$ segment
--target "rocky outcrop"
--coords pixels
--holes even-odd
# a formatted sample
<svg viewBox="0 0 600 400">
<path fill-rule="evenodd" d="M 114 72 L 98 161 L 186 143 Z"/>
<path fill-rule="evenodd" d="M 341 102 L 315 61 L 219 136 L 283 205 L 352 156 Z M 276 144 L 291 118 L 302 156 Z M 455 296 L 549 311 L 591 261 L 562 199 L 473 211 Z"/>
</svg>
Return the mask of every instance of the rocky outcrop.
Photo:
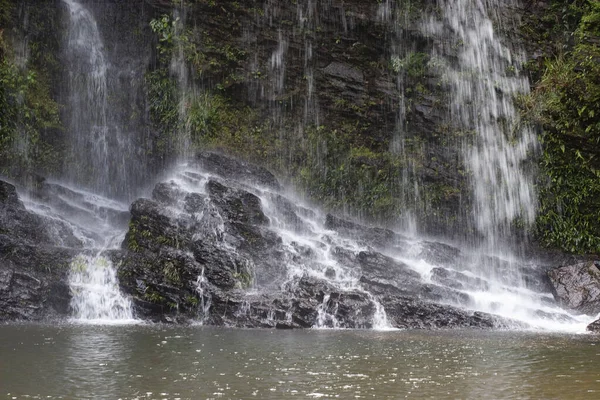
<svg viewBox="0 0 600 400">
<path fill-rule="evenodd" d="M 470 312 L 447 304 L 469 304 L 469 296 L 458 289 L 480 287 L 486 284 L 459 272 L 438 268 L 439 282 L 424 283 L 422 276 L 409 266 L 381 252 L 386 248 L 398 253 L 408 251 L 412 246 L 406 238 L 390 230 L 365 226 L 330 215 L 319 217 L 316 213 L 296 204 L 278 190 L 279 184 L 272 174 L 266 170 L 219 154 L 202 153 L 184 170 L 177 172 L 173 179 L 157 184 L 150 199 L 139 199 L 132 204 L 130 225 L 121 250 L 111 254 L 118 267 L 121 288 L 132 297 L 139 317 L 159 321 L 199 320 L 208 324 L 249 327 L 302 328 L 320 326 L 347 328 L 370 328 L 384 309 L 391 327 L 431 329 L 465 327 L 487 328 L 508 326 L 508 322 L 487 314 Z M 424 242 L 420 250 L 425 258 L 459 261 L 460 251 L 450 246 L 434 242 Z M 455 285 L 444 285 L 451 280 Z"/>
<path fill-rule="evenodd" d="M 598 320 L 597 320 L 588 325 L 586 329 L 587 331 L 600 334 L 600 319 Z"/>
<path fill-rule="evenodd" d="M 40 320 L 52 317 L 67 315 L 69 310 L 70 292 L 66 282 L 69 262 L 78 251 L 77 249 L 62 247 L 67 244 L 79 248 L 82 244 L 64 222 L 51 220 L 42 216 L 27 211 L 19 198 L 13 185 L 0 181 L 0 321 L 29 320 Z"/>
<path fill-rule="evenodd" d="M 600 263 L 596 262 L 585 262 L 572 265 L 564 266 L 550 270 L 548 273 L 552 286 L 554 297 L 565 307 L 583 313 L 590 315 L 595 315 L 600 313 L 600 271 L 599 269 Z"/>
</svg>

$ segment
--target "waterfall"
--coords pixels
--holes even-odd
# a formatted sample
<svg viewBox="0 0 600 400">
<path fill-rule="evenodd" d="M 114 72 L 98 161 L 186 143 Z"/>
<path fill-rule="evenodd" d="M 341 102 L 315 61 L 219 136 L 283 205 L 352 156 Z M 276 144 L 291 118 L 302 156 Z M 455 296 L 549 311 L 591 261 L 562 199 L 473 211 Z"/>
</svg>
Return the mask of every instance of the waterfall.
<svg viewBox="0 0 600 400">
<path fill-rule="evenodd" d="M 507 46 L 495 26 L 501 18 L 498 8 L 514 0 L 472 2 L 459 0 L 438 0 L 436 12 L 419 20 L 421 32 L 433 47 L 431 59 L 440 60 L 441 79 L 449 95 L 448 122 L 469 133 L 459 145 L 473 195 L 466 230 L 484 238 L 459 256 L 427 257 L 442 243 L 430 243 L 417 238 L 402 238 L 402 245 L 381 248 L 328 227 L 327 217 L 285 197 L 284 193 L 266 189 L 247 182 L 232 184 L 257 196 L 268 222 L 261 228 L 278 237 L 277 260 L 243 259 L 239 249 L 228 243 L 224 220 L 203 186 L 218 173 L 207 174 L 193 166 L 177 171 L 172 181 L 188 192 L 199 192 L 205 197 L 205 206 L 189 228 L 197 229 L 192 239 L 211 238 L 236 267 L 234 275 L 242 301 L 237 313 L 240 318 L 258 312 L 252 296 L 274 290 L 283 293 L 279 311 L 291 316 L 285 295 L 293 296 L 304 279 L 317 281 L 314 328 L 351 326 L 344 314 L 343 296 L 352 296 L 359 305 L 351 317 L 360 322 L 353 326 L 389 329 L 392 316 L 390 304 L 377 287 L 386 284 L 363 278 L 367 268 L 396 266 L 411 270 L 415 297 L 422 301 L 441 302 L 471 310 L 484 311 L 540 327 L 570 325 L 574 319 L 556 307 L 546 290 L 524 285 L 521 271 L 531 267 L 513 257 L 508 243 L 515 235 L 517 222 L 527 228 L 535 219 L 536 201 L 532 173 L 526 169 L 527 158 L 538 148 L 534 132 L 520 125 L 513 97 L 529 91 L 528 80 L 519 69 L 523 60 L 520 49 Z M 131 301 L 120 292 L 116 269 L 107 250 L 116 248 L 129 220 L 128 207 L 111 199 L 130 200 L 144 169 L 136 154 L 145 150 L 139 144 L 137 125 L 128 133 L 122 120 L 134 113 L 118 109 L 126 100 L 113 101 L 117 94 L 125 91 L 121 81 L 144 75 L 139 70 L 122 68 L 113 49 L 115 42 L 94 17 L 97 1 L 62 0 L 69 15 L 64 54 L 67 100 L 66 122 L 70 147 L 65 163 L 67 184 L 50 183 L 45 190 L 52 190 L 47 203 L 28 206 L 69 224 L 83 244 L 82 252 L 70 264 L 69 282 L 73 296 L 71 304 L 75 321 L 127 322 L 133 320 Z M 325 74 L 335 72 L 338 58 L 319 59 L 323 52 L 318 33 L 322 30 L 319 10 L 333 8 L 332 4 L 305 0 L 296 3 L 296 25 L 287 21 L 276 28 L 277 2 L 266 2 L 272 7 L 271 27 L 275 33 L 263 50 L 263 66 L 256 56 L 256 101 L 268 102 L 269 125 L 289 147 L 280 152 L 281 166 L 289 165 L 294 145 L 305 138 L 305 128 L 319 126 L 320 114 L 337 104 L 322 93 L 323 110 L 319 109 L 319 88 L 327 90 Z M 412 127 L 406 122 L 411 104 L 404 76 L 396 70 L 395 83 L 377 90 L 387 96 L 398 96 L 395 128 L 389 151 L 400 159 L 405 169 L 398 184 L 402 189 L 399 198 L 407 205 L 403 230 L 417 236 L 419 212 L 428 188 L 419 182 L 419 162 L 411 152 L 425 153 L 423 144 L 408 146 Z M 186 63 L 187 39 L 185 4 L 182 0 L 169 19 L 175 45 L 169 64 L 169 77 L 178 82 L 178 130 L 173 149 L 181 159 L 192 157 L 191 114 L 212 96 L 196 87 L 197 72 Z M 394 24 L 393 43 L 390 50 L 392 70 L 396 69 L 418 50 L 403 42 L 407 15 L 392 14 L 397 0 L 380 1 L 377 14 L 380 22 Z M 207 270 L 195 271 L 199 321 L 208 324 L 219 304 Z M 326 150 L 317 147 L 304 149 L 309 154 L 314 151 L 317 166 L 325 165 Z M 296 71 L 290 64 L 302 58 L 302 90 L 297 92 Z M 341 14 L 343 27 L 338 33 L 348 33 L 346 15 L 343 5 L 334 11 Z M 282 320 L 272 308 L 265 313 L 267 321 Z M 361 261 L 361 257 L 379 257 L 374 266 Z M 199 174 L 203 176 L 198 188 L 190 184 Z M 304 104 L 297 108 L 298 93 L 304 94 Z M 339 104 L 346 102 L 345 93 L 340 89 Z M 171 206 L 178 213 L 186 213 L 179 205 Z M 362 78 L 351 85 L 368 85 Z M 266 79 L 261 79 L 261 66 L 267 71 Z M 354 72 L 350 54 L 347 69 Z M 351 86 L 339 80 L 339 87 Z M 357 39 L 352 48 L 361 46 Z"/>
<path fill-rule="evenodd" d="M 74 320 L 79 322 L 94 323 L 119 323 L 135 321 L 133 315 L 131 301 L 120 293 L 115 268 L 110 260 L 100 255 L 92 256 L 80 255 L 72 261 L 69 279 L 72 295 L 71 304 Z"/>
<path fill-rule="evenodd" d="M 88 188 L 98 193 L 116 198 L 131 199 L 148 176 L 144 138 L 146 112 L 143 97 L 143 76 L 150 55 L 145 52 L 145 44 L 133 35 L 136 31 L 136 26 L 126 27 L 133 33 L 129 36 L 113 37 L 114 32 L 102 30 L 89 7 L 99 5 L 83 3 L 78 0 L 62 0 L 66 7 L 68 20 L 66 35 L 63 44 L 63 60 L 65 67 L 64 101 L 68 107 L 64 110 L 69 145 L 62 178 L 74 185 Z M 107 36 L 110 46 L 104 46 Z M 118 39 L 118 46 L 113 42 Z"/>
<path fill-rule="evenodd" d="M 74 257 L 69 265 L 68 282 L 72 296 L 70 303 L 73 321 L 81 323 L 130 323 L 134 321 L 131 301 L 120 292 L 117 276 L 117 270 L 106 250 L 117 249 L 122 241 L 129 217 L 127 204 L 118 202 L 84 190 L 71 187 L 55 182 L 47 182 L 42 186 L 43 194 L 40 198 L 24 196 L 24 204 L 27 209 L 45 219 L 45 229 L 56 237 L 56 245 L 63 247 L 75 246 L 80 250 L 80 254 Z"/>
<path fill-rule="evenodd" d="M 199 322 L 202 326 L 208 318 L 211 305 L 211 295 L 207 292 L 205 287 L 208 281 L 205 275 L 205 271 L 203 267 L 201 273 L 198 277 L 196 282 L 197 288 L 197 292 L 200 299 L 199 310 L 200 311 Z"/>
<path fill-rule="evenodd" d="M 45 193 L 40 200 L 30 200 L 29 208 L 47 216 L 52 220 L 68 225 L 84 246 L 82 253 L 73 259 L 70 266 L 69 281 L 72 295 L 71 304 L 74 320 L 80 322 L 122 323 L 134 321 L 131 303 L 119 290 L 116 268 L 104 251 L 118 246 L 127 225 L 128 206 L 102 195 L 128 199 L 135 189 L 134 180 L 142 166 L 136 164 L 138 160 L 135 156 L 133 133 L 125 131 L 121 115 L 134 110 L 133 104 L 129 109 L 121 107 L 121 99 L 114 96 L 127 90 L 118 81 L 127 81 L 130 87 L 134 87 L 133 66 L 123 69 L 112 65 L 97 22 L 90 10 L 76 0 L 63 0 L 68 14 L 68 27 L 63 51 L 66 68 L 66 125 L 69 136 L 69 144 L 63 177 L 69 184 L 45 182 L 43 189 Z M 128 101 L 135 103 L 135 94 L 129 93 Z M 121 79 L 129 74 L 128 80 Z M 130 124 L 133 119 L 127 115 Z"/>
<path fill-rule="evenodd" d="M 407 110 L 404 74 L 402 70 L 402 61 L 410 57 L 411 51 L 403 37 L 403 27 L 407 25 L 408 19 L 404 12 L 399 11 L 393 14 L 391 0 L 379 3 L 377 17 L 381 22 L 392 25 L 393 38 L 390 42 L 391 64 L 396 76 L 396 87 L 398 98 L 395 126 L 390 143 L 390 152 L 401 157 L 403 168 L 399 184 L 400 190 L 400 198 L 403 204 L 403 217 L 400 228 L 411 235 L 416 235 L 420 232 L 416 212 L 422 202 L 414 157 L 415 149 L 407 149 L 407 143 L 408 139 L 406 122 Z"/>
<path fill-rule="evenodd" d="M 449 61 L 445 77 L 451 86 L 451 120 L 475 135 L 471 143 L 463 143 L 463 155 L 470 172 L 474 201 L 472 216 L 475 228 L 482 234 L 489 250 L 499 251 L 500 242 L 514 233 L 512 226 L 518 218 L 526 227 L 534 221 L 536 210 L 536 197 L 531 170 L 527 171 L 524 164 L 537 146 L 536 137 L 530 129 L 519 125 L 518 115 L 513 104 L 516 95 L 530 92 L 528 79 L 520 70 L 523 59 L 518 48 L 512 49 L 505 45 L 493 24 L 502 24 L 499 8 L 508 5 L 503 2 L 486 0 L 477 2 L 457 0 L 438 0 L 441 17 L 431 17 L 423 24 L 426 34 L 440 38 L 440 45 L 434 51 L 434 56 L 443 58 L 456 53 L 457 62 Z"/>
<path fill-rule="evenodd" d="M 70 167 L 67 174 L 70 181 L 90 186 L 96 190 L 105 190 L 110 184 L 109 130 L 108 125 L 109 112 L 108 101 L 107 75 L 109 66 L 104 51 L 104 47 L 96 21 L 90 12 L 75 0 L 63 0 L 68 7 L 69 15 L 69 22 L 66 47 L 67 59 L 69 64 L 68 81 L 70 118 L 68 125 L 71 136 L 69 142 L 71 146 L 69 158 Z"/>
</svg>

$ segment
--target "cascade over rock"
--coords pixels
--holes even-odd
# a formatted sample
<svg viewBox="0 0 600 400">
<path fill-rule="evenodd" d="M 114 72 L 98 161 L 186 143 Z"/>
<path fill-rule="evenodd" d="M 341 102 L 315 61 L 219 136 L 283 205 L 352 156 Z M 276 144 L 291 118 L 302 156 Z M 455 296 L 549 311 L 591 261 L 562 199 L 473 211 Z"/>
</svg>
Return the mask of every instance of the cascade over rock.
<svg viewBox="0 0 600 400">
<path fill-rule="evenodd" d="M 117 203 L 55 183 L 42 182 L 21 201 L 14 186 L 0 181 L 0 244 L 3 256 L 0 262 L 0 298 L 3 320 L 37 320 L 50 317 L 65 317 L 75 311 L 78 318 L 130 318 L 129 306 L 138 318 L 156 321 L 185 322 L 244 327 L 304 328 L 311 327 L 360 328 L 511 328 L 528 326 L 526 320 L 501 312 L 503 304 L 492 301 L 481 311 L 480 298 L 501 282 L 510 291 L 515 279 L 525 278 L 525 288 L 543 300 L 539 305 L 522 304 L 518 307 L 539 307 L 529 311 L 543 320 L 574 322 L 573 318 L 553 307 L 553 300 L 547 296 L 550 283 L 543 267 L 521 263 L 516 275 L 505 274 L 498 282 L 477 274 L 477 266 L 470 255 L 451 245 L 433 241 L 417 241 L 388 229 L 367 226 L 307 208 L 285 192 L 270 171 L 222 154 L 202 152 L 174 170 L 170 178 L 156 184 L 150 199 L 141 198 L 133 202 L 129 214 Z M 115 264 L 119 283 L 125 297 L 109 288 L 85 294 L 86 280 L 98 275 L 111 285 L 110 270 L 95 270 L 89 268 L 108 268 Z M 105 241 L 125 226 L 129 215 L 129 225 L 120 250 Z M 101 310 L 86 302 L 85 296 L 101 296 L 113 306 Z M 503 267 L 504 260 L 490 256 L 485 262 Z"/>
<path fill-rule="evenodd" d="M 126 300 L 120 295 L 111 263 L 99 254 L 108 247 L 115 232 L 127 225 L 129 213 L 119 204 L 88 192 L 78 190 L 56 183 L 40 181 L 33 191 L 20 188 L 22 195 L 20 199 L 16 187 L 0 180 L 0 320 L 40 320 L 73 316 L 80 320 L 110 319 L 116 315 L 121 320 L 131 319 Z"/>
<path fill-rule="evenodd" d="M 390 326 L 407 328 L 496 327 L 520 326 L 520 323 L 483 313 L 474 313 L 448 304 L 468 304 L 470 295 L 438 282 L 424 283 L 421 274 L 402 262 L 380 252 L 385 248 L 405 253 L 415 245 L 406 238 L 386 229 L 368 227 L 330 215 L 319 217 L 314 212 L 296 204 L 278 190 L 280 186 L 267 170 L 215 153 L 201 153 L 187 165 L 177 169 L 170 180 L 157 184 L 150 199 L 139 199 L 132 204 L 130 226 L 120 251 L 112 252 L 113 261 L 120 266 L 118 273 L 123 291 L 132 297 L 138 315 L 152 320 L 171 321 L 197 320 L 210 324 L 250 327 L 273 327 L 284 328 L 321 326 L 353 328 L 374 326 L 377 312 L 385 313 Z M 448 259 L 461 257 L 458 249 L 440 243 L 426 242 L 421 252 L 431 258 Z M 439 268 L 438 275 L 462 288 L 486 284 L 466 275 Z M 203 170 L 196 165 L 223 165 L 227 168 Z M 324 218 L 324 231 L 318 231 L 319 218 Z"/>
</svg>

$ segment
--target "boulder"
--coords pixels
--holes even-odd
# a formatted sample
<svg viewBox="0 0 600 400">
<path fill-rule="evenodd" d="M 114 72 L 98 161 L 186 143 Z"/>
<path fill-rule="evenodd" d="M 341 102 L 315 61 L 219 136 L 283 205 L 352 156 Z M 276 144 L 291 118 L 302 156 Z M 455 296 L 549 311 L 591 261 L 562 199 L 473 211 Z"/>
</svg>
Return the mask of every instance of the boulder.
<svg viewBox="0 0 600 400">
<path fill-rule="evenodd" d="M 556 268 L 548 272 L 554 296 L 559 303 L 565 307 L 590 315 L 597 315 L 600 311 L 600 276 L 599 263 L 590 261 Z"/>
<path fill-rule="evenodd" d="M 600 319 L 598 319 L 587 326 L 586 330 L 590 332 L 596 333 L 600 334 Z"/>
<path fill-rule="evenodd" d="M 115 252 L 112 257 L 118 266 L 121 288 L 133 298 L 137 314 L 148 319 L 167 321 L 176 321 L 180 319 L 196 319 L 207 312 L 199 306 L 210 303 L 209 314 L 201 316 L 208 322 L 219 324 L 236 324 L 234 316 L 227 317 L 228 313 L 242 306 L 244 302 L 239 292 L 255 283 L 253 264 L 260 261 L 263 283 L 273 282 L 281 269 L 276 253 L 281 239 L 265 228 L 269 221 L 263 212 L 260 199 L 254 194 L 222 181 L 210 178 L 206 184 L 207 195 L 199 193 L 187 193 L 173 183 L 159 183 L 153 193 L 157 201 L 146 199 L 138 199 L 131 205 L 131 221 L 120 252 Z M 244 326 L 264 326 L 264 322 L 251 321 L 239 322 Z"/>
</svg>

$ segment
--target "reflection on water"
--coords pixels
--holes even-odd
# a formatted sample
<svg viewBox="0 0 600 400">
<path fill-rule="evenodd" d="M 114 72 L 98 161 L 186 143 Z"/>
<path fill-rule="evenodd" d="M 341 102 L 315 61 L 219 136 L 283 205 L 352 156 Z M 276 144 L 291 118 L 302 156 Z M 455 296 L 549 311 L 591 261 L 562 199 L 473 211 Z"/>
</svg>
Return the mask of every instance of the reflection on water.
<svg viewBox="0 0 600 400">
<path fill-rule="evenodd" d="M 0 328 L 0 397 L 13 398 L 199 399 L 366 398 L 388 399 L 407 398 L 452 398 L 587 399 L 600 398 L 600 345 L 597 337 L 588 335 L 574 336 L 508 332 L 451 331 L 453 332 L 303 331 L 235 330 L 197 327 L 135 326 L 77 326 L 7 325 Z"/>
</svg>

